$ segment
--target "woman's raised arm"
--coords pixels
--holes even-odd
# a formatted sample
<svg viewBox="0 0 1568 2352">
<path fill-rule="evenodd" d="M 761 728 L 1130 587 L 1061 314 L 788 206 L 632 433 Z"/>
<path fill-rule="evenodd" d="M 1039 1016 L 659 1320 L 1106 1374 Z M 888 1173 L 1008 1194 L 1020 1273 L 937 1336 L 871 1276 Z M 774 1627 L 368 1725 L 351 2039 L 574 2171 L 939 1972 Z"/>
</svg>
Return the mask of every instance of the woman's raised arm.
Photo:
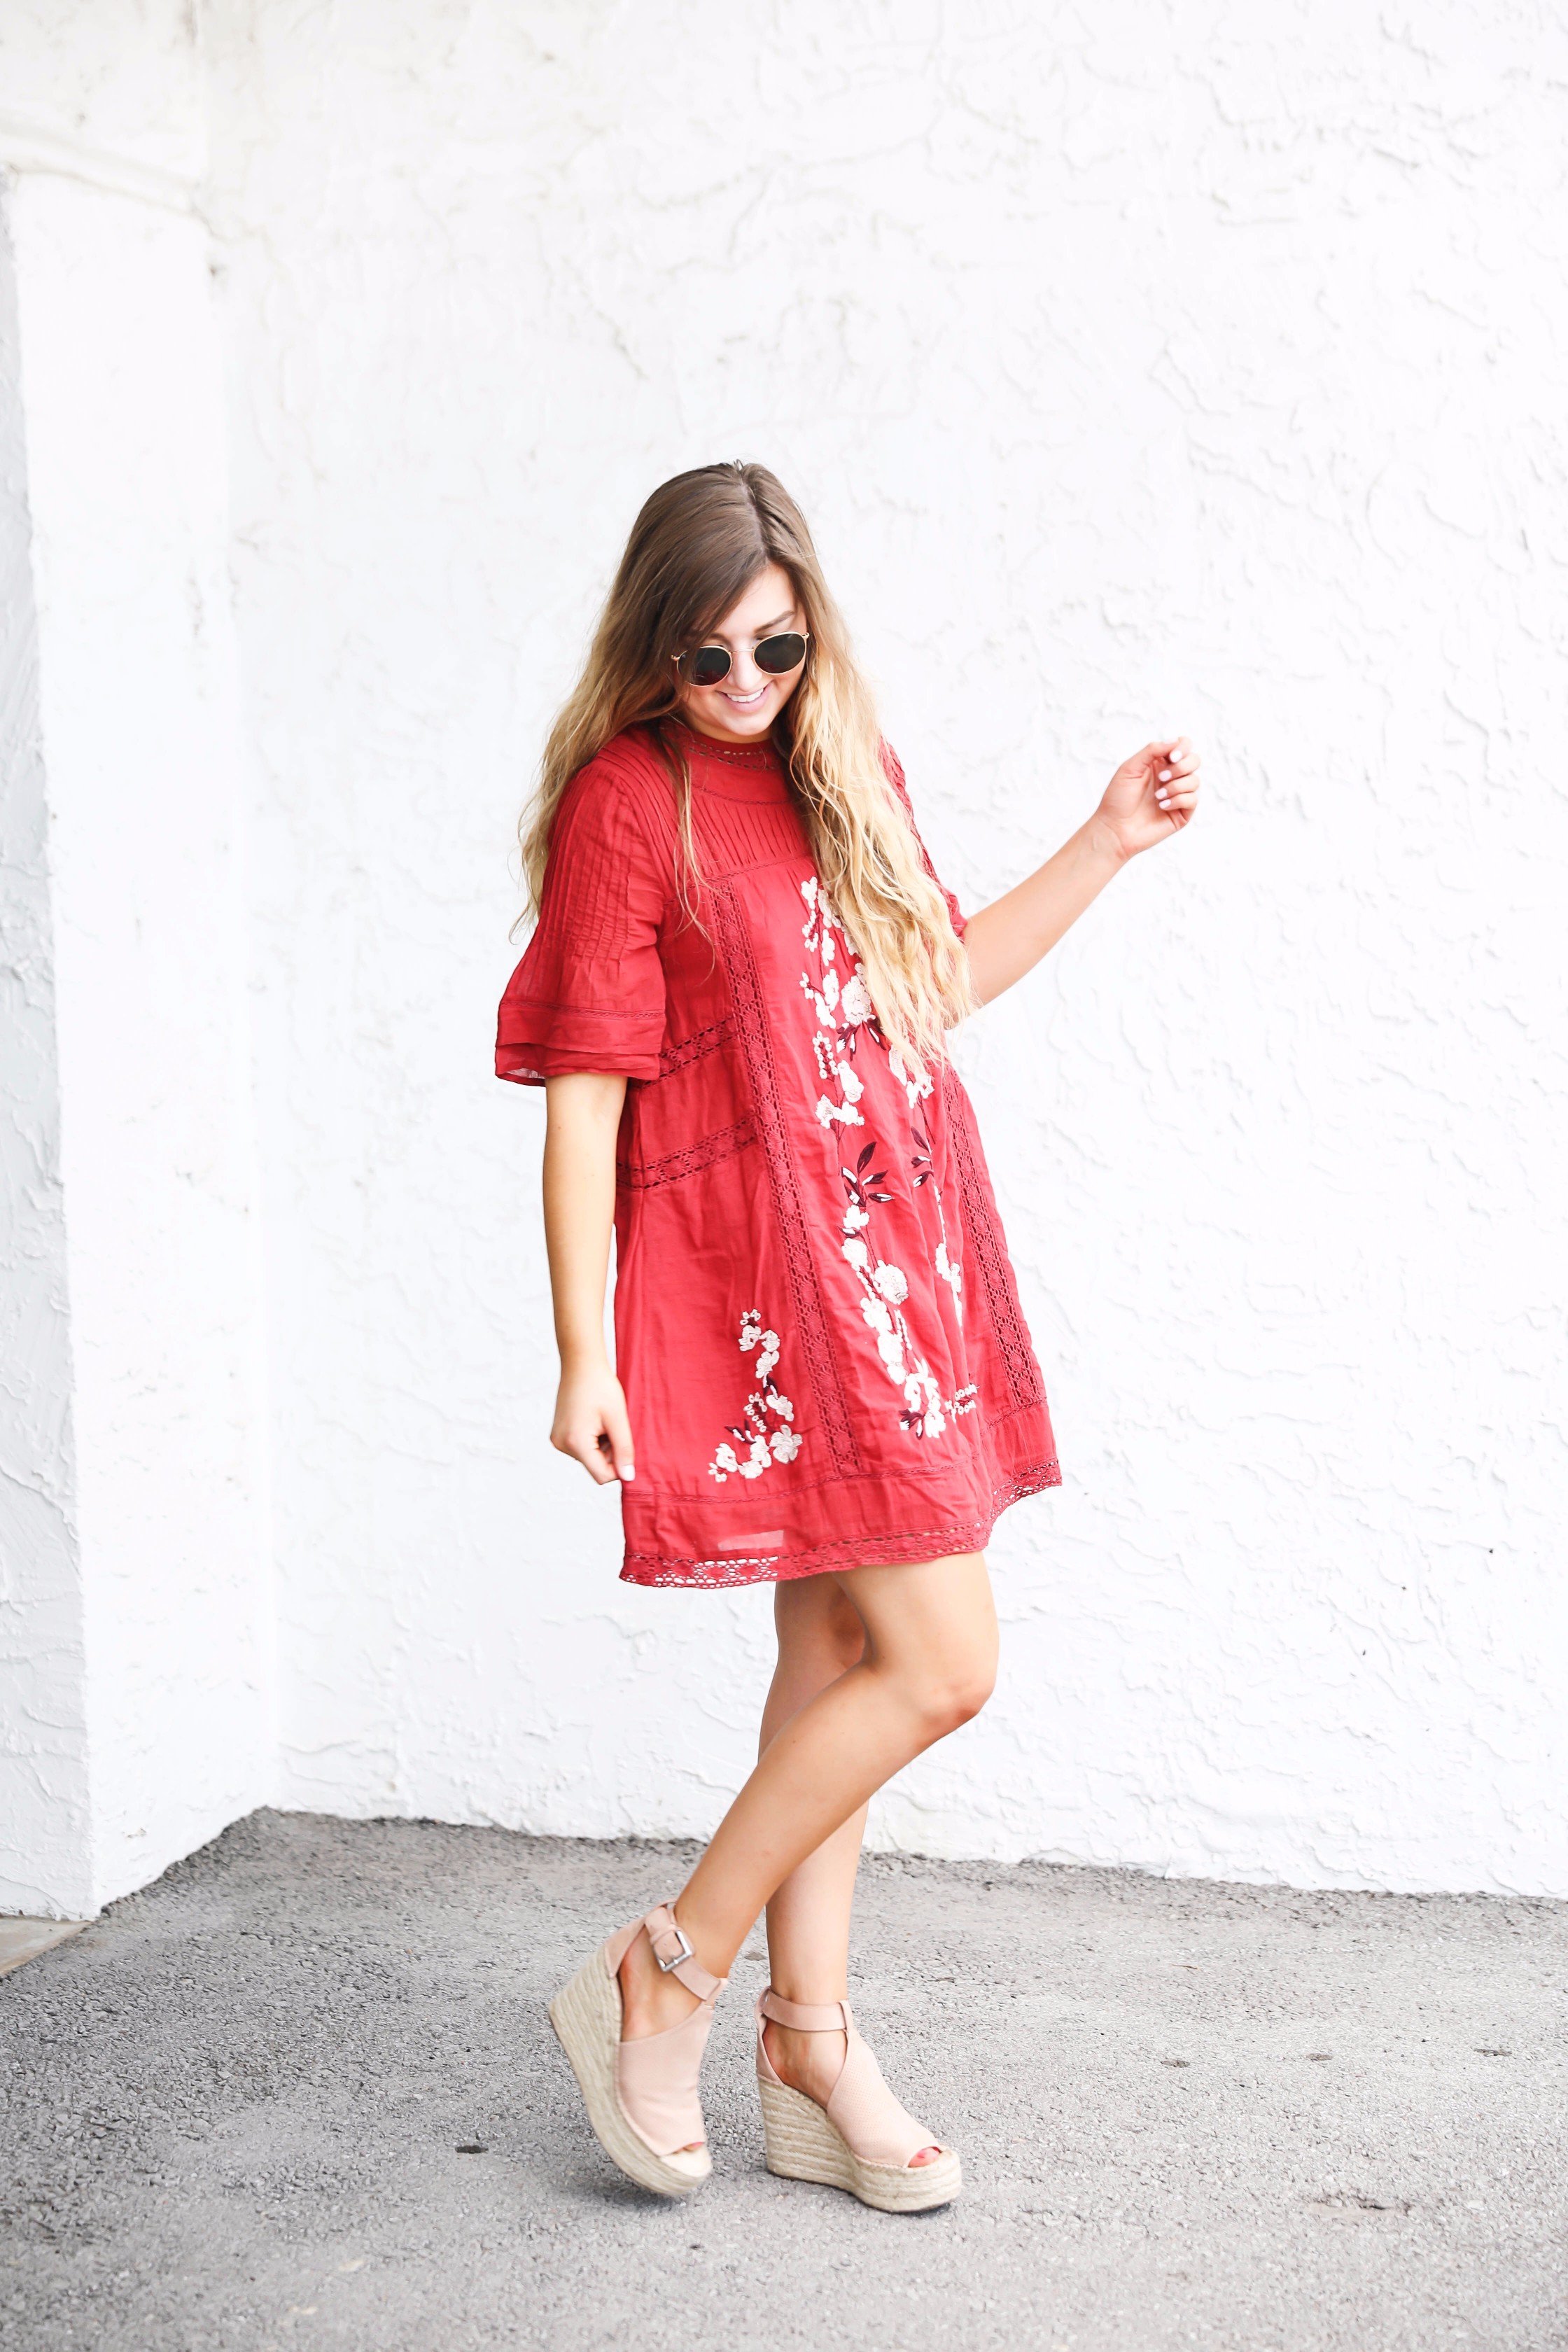
<svg viewBox="0 0 1568 2352">
<path fill-rule="evenodd" d="M 1186 738 L 1149 744 L 1117 769 L 1095 813 L 1041 868 L 999 899 L 970 918 L 963 934 L 974 991 L 981 1003 L 989 1002 L 1026 974 L 1050 950 L 1129 858 L 1181 831 L 1192 816 L 1197 797 L 1199 758 Z"/>
</svg>

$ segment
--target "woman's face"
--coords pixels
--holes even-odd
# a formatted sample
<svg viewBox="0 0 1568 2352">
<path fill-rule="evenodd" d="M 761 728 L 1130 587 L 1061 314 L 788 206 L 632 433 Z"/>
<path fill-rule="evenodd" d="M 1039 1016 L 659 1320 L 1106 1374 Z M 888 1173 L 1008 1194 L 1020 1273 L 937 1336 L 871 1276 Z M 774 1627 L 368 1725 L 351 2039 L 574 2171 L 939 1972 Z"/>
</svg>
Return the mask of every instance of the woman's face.
<svg viewBox="0 0 1568 2352">
<path fill-rule="evenodd" d="M 703 688 L 677 677 L 679 715 L 697 731 L 720 740 L 748 743 L 766 737 L 777 715 L 798 685 L 803 665 L 779 677 L 760 671 L 753 658 L 754 646 L 763 639 L 804 628 L 790 575 L 777 563 L 767 566 L 701 644 L 723 647 L 731 656 L 731 670 L 717 685 Z"/>
</svg>

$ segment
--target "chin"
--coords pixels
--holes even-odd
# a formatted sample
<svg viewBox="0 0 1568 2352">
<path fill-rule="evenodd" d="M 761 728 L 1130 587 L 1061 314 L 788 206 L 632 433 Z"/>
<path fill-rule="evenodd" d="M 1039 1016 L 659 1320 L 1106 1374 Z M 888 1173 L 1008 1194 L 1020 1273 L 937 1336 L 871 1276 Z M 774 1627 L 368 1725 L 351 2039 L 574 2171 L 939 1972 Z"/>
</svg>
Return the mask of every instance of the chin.
<svg viewBox="0 0 1568 2352">
<path fill-rule="evenodd" d="M 712 732 L 721 731 L 736 738 L 759 738 L 767 734 L 775 718 L 778 707 L 776 698 L 769 697 L 755 711 L 736 712 L 721 700 L 690 715 Z"/>
</svg>

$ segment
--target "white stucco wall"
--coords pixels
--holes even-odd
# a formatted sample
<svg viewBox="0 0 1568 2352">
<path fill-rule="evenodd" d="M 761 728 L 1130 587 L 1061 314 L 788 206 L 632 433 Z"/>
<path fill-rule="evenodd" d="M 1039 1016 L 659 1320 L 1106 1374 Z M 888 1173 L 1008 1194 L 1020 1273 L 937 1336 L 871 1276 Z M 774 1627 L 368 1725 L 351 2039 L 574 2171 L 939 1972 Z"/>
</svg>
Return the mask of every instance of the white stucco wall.
<svg viewBox="0 0 1568 2352">
<path fill-rule="evenodd" d="M 225 390 L 208 234 L 195 205 L 205 130 L 197 51 L 184 7 L 12 11 L 5 28 L 6 222 L 15 258 L 17 484 L 6 551 L 37 623 L 22 656 L 28 715 L 6 778 L 6 808 L 26 811 L 33 908 L 25 970 L 31 1057 L 18 1129 L 36 1163 L 17 1188 L 37 1240 L 26 1266 L 38 1311 L 17 1352 L 29 1381 L 22 1520 L 5 1530 L 14 1600 L 3 1701 L 9 1774 L 26 1801 L 11 1819 L 4 1907 L 82 1913 L 142 1883 L 271 1793 L 275 1747 L 263 1451 L 261 1297 L 247 1006 L 250 958 L 238 844 L 240 738 L 229 591 Z"/>
<path fill-rule="evenodd" d="M 37 646 L 15 267 L 4 207 L 0 207 L 0 1910 L 79 1916 L 93 1909 L 81 1586 L 75 1526 L 70 1353 L 64 1207 L 59 1176 L 60 1116 L 45 781 L 38 721 Z"/>
<path fill-rule="evenodd" d="M 236 562 L 257 774 L 262 1117 L 272 1267 L 285 1790 L 290 1802 L 592 1831 L 702 1829 L 742 1769 L 764 1674 L 766 1599 L 636 1594 L 615 1584 L 614 1506 L 543 1448 L 552 1373 L 535 1198 L 540 1105 L 491 1084 L 486 1053 L 514 901 L 505 866 L 514 808 L 636 503 L 666 473 L 720 453 L 767 458 L 809 505 L 942 860 L 972 904 L 1006 884 L 1079 819 L 1116 758 L 1158 727 L 1188 726 L 1209 751 L 1211 803 L 1190 838 L 1128 876 L 1045 972 L 989 1014 L 965 1049 L 1060 1431 L 1068 1488 L 1009 1517 L 994 1549 L 1008 1646 L 995 1707 L 879 1808 L 879 1835 L 934 1851 L 1069 1855 L 1249 1878 L 1568 1891 L 1557 1706 L 1568 1659 L 1560 1582 L 1562 1033 L 1554 957 L 1565 834 L 1558 741 L 1563 596 L 1563 28 L 1524 8 L 1203 7 L 540 6 L 353 0 L 328 13 L 235 0 L 209 19 L 235 411 Z"/>
<path fill-rule="evenodd" d="M 11 11 L 0 149 L 19 164 L 24 383 L 41 593 L 70 1317 L 79 1354 L 89 1278 L 103 1302 L 76 1419 L 84 1539 L 127 1511 L 95 1673 L 121 1676 L 100 1736 L 190 1843 L 266 1779 L 267 1559 L 277 1564 L 278 1790 L 288 1803 L 596 1833 L 704 1830 L 744 1770 L 767 1666 L 767 1597 L 637 1593 L 616 1583 L 615 1505 L 544 1446 L 553 1372 L 536 1204 L 540 1106 L 487 1075 L 516 898 L 507 861 L 517 805 L 633 510 L 656 480 L 717 454 L 766 458 L 807 503 L 941 862 L 971 906 L 1005 887 L 1079 820 L 1117 758 L 1158 728 L 1188 727 L 1209 754 L 1209 806 L 1189 836 L 1126 876 L 1041 973 L 985 1015 L 963 1047 L 1054 1409 L 1068 1484 L 1005 1519 L 994 1552 L 1007 1640 L 994 1706 L 882 1800 L 874 1834 L 925 1852 L 1053 1855 L 1297 1883 L 1568 1891 L 1559 1695 L 1564 1684 L 1562 932 L 1568 373 L 1561 319 L 1568 30 L 1517 0 L 1410 11 L 1110 0 L 1107 6 L 535 5 L 490 0 L 219 0 L 200 9 L 80 0 Z M 94 1060 L 93 994 L 130 937 L 142 925 L 111 1065 Z M 227 373 L 227 486 L 212 440 L 216 341 L 195 285 L 213 265 Z M 254 1376 L 256 1224 L 265 1231 L 268 1403 Z M 237 611 L 242 708 L 225 681 L 224 544 Z M 209 1787 L 193 1770 L 219 1712 L 243 1727 Z M 129 400 L 99 385 L 103 338 L 134 358 Z M 260 1217 L 247 1214 L 246 1103 L 260 1144 Z M 243 1066 L 244 973 L 255 1018 L 254 1090 Z M 211 1519 L 211 1576 L 185 1538 Z"/>
</svg>

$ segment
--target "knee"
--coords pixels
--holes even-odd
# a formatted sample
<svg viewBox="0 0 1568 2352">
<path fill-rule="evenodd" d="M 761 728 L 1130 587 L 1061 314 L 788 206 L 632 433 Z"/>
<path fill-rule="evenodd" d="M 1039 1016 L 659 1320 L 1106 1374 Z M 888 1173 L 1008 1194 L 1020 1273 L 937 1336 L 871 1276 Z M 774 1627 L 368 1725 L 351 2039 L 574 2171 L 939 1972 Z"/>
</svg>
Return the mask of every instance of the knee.
<svg viewBox="0 0 1568 2352">
<path fill-rule="evenodd" d="M 995 1660 L 991 1656 L 950 1659 L 916 1677 L 910 1696 L 927 1743 L 942 1738 L 975 1717 L 990 1699 L 995 1685 Z"/>
</svg>

